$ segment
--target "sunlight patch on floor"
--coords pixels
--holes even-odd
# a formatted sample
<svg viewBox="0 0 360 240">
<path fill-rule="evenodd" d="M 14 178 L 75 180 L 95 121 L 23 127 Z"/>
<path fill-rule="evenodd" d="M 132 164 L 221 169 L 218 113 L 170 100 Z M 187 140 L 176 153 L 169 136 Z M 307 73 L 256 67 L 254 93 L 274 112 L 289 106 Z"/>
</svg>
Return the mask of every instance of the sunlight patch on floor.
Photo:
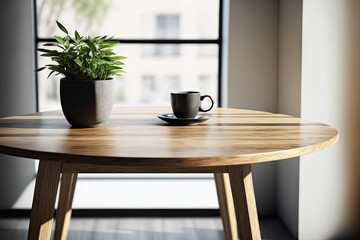
<svg viewBox="0 0 360 240">
<path fill-rule="evenodd" d="M 197 179 L 139 179 L 135 178 L 119 179 L 86 179 L 78 178 L 73 205 L 74 209 L 128 208 L 133 209 L 140 208 L 144 209 L 151 208 L 167 209 L 172 208 L 218 209 L 218 202 L 214 180 L 209 178 Z M 31 206 L 35 184 L 35 180 L 32 180 L 12 207 L 15 209 L 29 209 Z"/>
</svg>

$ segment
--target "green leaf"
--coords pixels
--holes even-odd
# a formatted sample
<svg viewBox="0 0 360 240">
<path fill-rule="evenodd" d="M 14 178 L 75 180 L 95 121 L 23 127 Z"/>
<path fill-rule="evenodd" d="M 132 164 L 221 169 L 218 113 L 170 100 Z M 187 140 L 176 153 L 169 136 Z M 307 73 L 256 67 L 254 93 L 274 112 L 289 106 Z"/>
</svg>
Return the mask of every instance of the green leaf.
<svg viewBox="0 0 360 240">
<path fill-rule="evenodd" d="M 102 49 L 107 48 L 111 48 L 116 46 L 120 43 L 118 42 L 111 41 L 107 41 L 103 43 L 102 43 L 99 48 Z"/>
<path fill-rule="evenodd" d="M 122 70 L 116 70 L 113 72 L 120 73 L 128 73 L 126 71 Z"/>
<path fill-rule="evenodd" d="M 58 53 L 43 53 L 45 54 L 41 54 L 40 56 L 51 57 L 58 56 Z"/>
<path fill-rule="evenodd" d="M 78 59 L 75 60 L 75 61 L 78 66 L 82 67 L 82 62 Z"/>
<path fill-rule="evenodd" d="M 45 49 L 39 48 L 37 50 L 40 52 L 46 52 L 44 53 L 54 52 L 58 52 L 54 50 Z"/>
<path fill-rule="evenodd" d="M 70 44 L 69 39 L 66 39 L 65 44 L 66 48 L 69 48 Z"/>
<path fill-rule="evenodd" d="M 54 36 L 59 43 L 64 44 L 64 39 L 58 36 Z"/>
<path fill-rule="evenodd" d="M 107 66 L 106 69 L 109 70 L 114 70 L 123 69 L 121 67 L 115 66 Z"/>
<path fill-rule="evenodd" d="M 110 57 L 110 59 L 115 60 L 120 60 L 125 59 L 128 57 L 120 56 L 113 56 L 115 57 Z"/>
<path fill-rule="evenodd" d="M 62 30 L 64 33 L 68 34 L 68 31 L 67 30 L 60 22 L 56 21 L 57 25 L 61 31 Z"/>
<path fill-rule="evenodd" d="M 51 57 L 51 60 L 56 62 L 60 61 L 59 57 L 57 56 L 53 56 L 55 57 Z"/>
<path fill-rule="evenodd" d="M 112 70 L 109 74 L 109 76 L 116 75 L 122 75 L 119 73 L 128 73 L 122 70 Z"/>
<path fill-rule="evenodd" d="M 88 39 L 88 40 L 85 41 L 85 42 L 87 45 L 91 50 L 91 51 L 95 53 L 96 52 L 96 48 L 92 41 Z"/>
<path fill-rule="evenodd" d="M 48 78 L 56 71 L 54 70 L 52 70 L 47 77 Z"/>
<path fill-rule="evenodd" d="M 102 54 L 107 55 L 107 56 L 116 55 L 113 51 L 107 50 L 103 50 L 99 52 Z"/>
<path fill-rule="evenodd" d="M 64 48 L 63 46 L 59 44 L 55 45 L 63 50 L 65 50 L 65 46 Z"/>
<path fill-rule="evenodd" d="M 49 67 L 50 70 L 53 70 L 59 73 L 64 73 L 65 71 L 62 66 L 56 65 Z"/>
<path fill-rule="evenodd" d="M 39 72 L 45 69 L 47 67 L 41 67 L 37 69 L 34 71 Z"/>
<path fill-rule="evenodd" d="M 81 39 L 81 38 L 78 32 L 75 30 L 75 39 L 76 43 L 79 43 Z"/>
<path fill-rule="evenodd" d="M 101 64 L 113 64 L 113 61 L 109 61 L 101 59 L 95 59 L 93 60 L 97 60 L 95 61 Z"/>
<path fill-rule="evenodd" d="M 53 43 L 47 43 L 42 46 L 57 46 L 57 44 Z"/>
</svg>

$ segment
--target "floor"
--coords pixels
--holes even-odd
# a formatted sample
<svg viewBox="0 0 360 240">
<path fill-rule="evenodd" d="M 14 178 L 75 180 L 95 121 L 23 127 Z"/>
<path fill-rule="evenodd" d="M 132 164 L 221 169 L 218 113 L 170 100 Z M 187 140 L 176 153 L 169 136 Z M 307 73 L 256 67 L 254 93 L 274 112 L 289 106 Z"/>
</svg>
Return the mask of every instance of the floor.
<svg viewBox="0 0 360 240">
<path fill-rule="evenodd" d="M 194 218 L 184 217 L 169 217 L 155 218 L 151 217 L 141 218 L 73 218 L 71 221 L 67 240 L 196 240 L 224 240 L 222 225 L 220 217 L 198 217 Z M 25 240 L 27 237 L 28 219 L 0 219 L 0 240 Z M 259 221 L 262 234 L 262 239 L 271 240 L 295 240 L 284 227 L 280 221 L 276 219 L 263 219 Z"/>
<path fill-rule="evenodd" d="M 143 174 L 139 177 L 138 174 L 106 175 L 88 175 L 81 175 L 77 183 L 73 205 L 74 209 L 195 209 L 218 209 L 218 203 L 215 185 L 212 174 Z M 212 240 L 224 240 L 221 218 L 213 215 L 206 217 L 184 217 L 135 217 L 131 214 L 118 218 L 72 217 L 67 240 L 183 240 L 201 239 Z M 0 240 L 19 240 L 26 239 L 29 220 L 28 218 L 0 218 Z M 286 240 L 294 239 L 281 222 L 277 219 L 268 218 L 259 220 L 263 239 L 272 240 Z M 32 180 L 15 203 L 12 209 L 30 209 L 36 180 Z M 141 191 L 134 191 L 134 189 L 141 189 Z"/>
</svg>

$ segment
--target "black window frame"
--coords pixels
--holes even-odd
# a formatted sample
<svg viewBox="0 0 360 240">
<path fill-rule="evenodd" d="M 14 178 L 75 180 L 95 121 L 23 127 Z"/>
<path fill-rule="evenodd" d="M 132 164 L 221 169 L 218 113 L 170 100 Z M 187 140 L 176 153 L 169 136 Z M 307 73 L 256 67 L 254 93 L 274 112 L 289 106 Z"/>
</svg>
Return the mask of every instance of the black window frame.
<svg viewBox="0 0 360 240">
<path fill-rule="evenodd" d="M 115 41 L 119 41 L 126 44 L 216 44 L 218 47 L 218 106 L 222 108 L 222 70 L 223 58 L 222 60 L 223 52 L 223 8 L 224 0 L 219 0 L 219 16 L 218 39 L 114 39 Z M 55 40 L 51 38 L 41 38 L 38 36 L 37 7 L 37 0 L 33 0 L 34 31 L 35 35 L 34 47 L 35 51 L 38 47 L 39 43 L 51 42 L 55 42 Z M 35 74 L 36 107 L 36 111 L 39 112 L 39 92 L 38 85 L 39 87 L 38 78 L 38 73 Z M 35 52 L 35 66 L 38 67 L 38 56 Z"/>
</svg>

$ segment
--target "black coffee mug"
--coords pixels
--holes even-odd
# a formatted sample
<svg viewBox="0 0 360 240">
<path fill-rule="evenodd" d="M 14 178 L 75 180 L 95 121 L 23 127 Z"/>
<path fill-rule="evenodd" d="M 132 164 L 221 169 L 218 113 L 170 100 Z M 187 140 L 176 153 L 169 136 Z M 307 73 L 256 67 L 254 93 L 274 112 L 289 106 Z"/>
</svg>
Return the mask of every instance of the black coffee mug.
<svg viewBox="0 0 360 240">
<path fill-rule="evenodd" d="M 171 95 L 171 103 L 173 111 L 173 112 L 177 118 L 195 118 L 200 110 L 202 112 L 207 112 L 211 110 L 214 104 L 214 102 L 211 96 L 207 95 L 200 96 L 200 92 L 192 91 L 185 91 L 183 92 L 172 92 Z M 211 106 L 210 108 L 205 110 L 201 108 L 201 101 L 205 99 L 207 96 L 211 101 Z"/>
</svg>

